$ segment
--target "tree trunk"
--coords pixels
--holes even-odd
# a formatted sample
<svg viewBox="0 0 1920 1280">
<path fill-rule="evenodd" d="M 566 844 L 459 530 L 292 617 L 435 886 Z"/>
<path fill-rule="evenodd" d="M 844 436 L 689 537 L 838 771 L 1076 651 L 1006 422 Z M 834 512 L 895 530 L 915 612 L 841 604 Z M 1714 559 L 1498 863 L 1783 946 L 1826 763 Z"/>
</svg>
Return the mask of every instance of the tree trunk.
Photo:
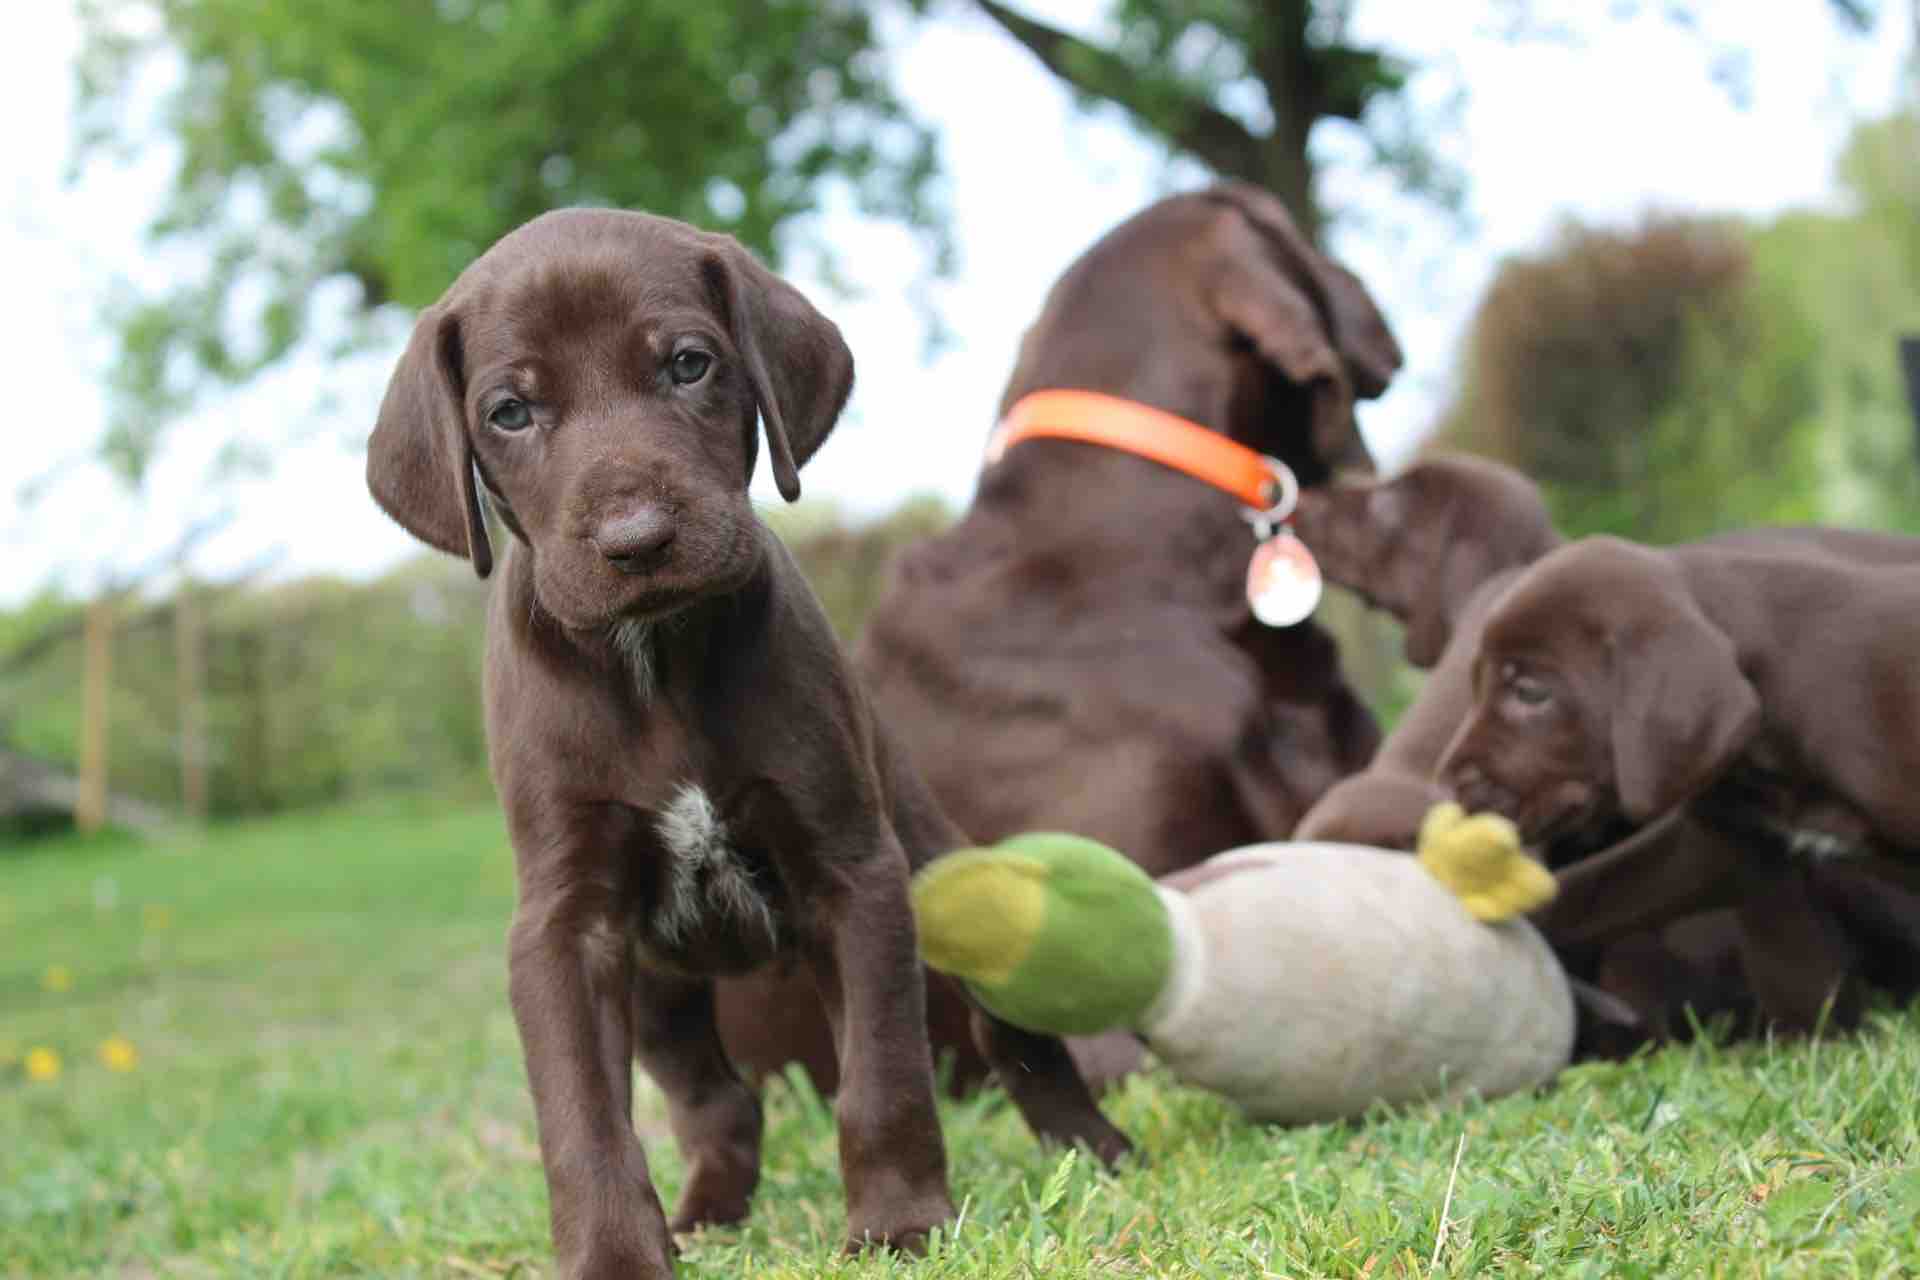
<svg viewBox="0 0 1920 1280">
<path fill-rule="evenodd" d="M 1316 245 L 1320 244 L 1324 228 L 1324 216 L 1318 200 L 1305 132 L 1291 127 L 1289 122 L 1283 120 L 1265 146 L 1267 164 L 1265 174 L 1251 178 L 1277 195 L 1293 214 L 1303 233 Z"/>
<path fill-rule="evenodd" d="M 80 774 L 75 806 L 75 824 L 82 833 L 96 832 L 106 824 L 108 806 L 109 736 L 113 614 L 112 595 L 103 593 L 88 605 L 85 616 L 82 718 L 80 740 Z"/>
<path fill-rule="evenodd" d="M 1323 55 L 1308 44 L 1309 0 L 1275 0 L 1267 6 L 1256 46 L 1248 51 L 1276 116 L 1272 131 L 1260 135 L 1198 94 L 1175 100 L 1144 85 L 1137 66 L 1115 49 L 1098 45 L 1037 20 L 998 0 L 973 0 L 978 9 L 1037 58 L 1045 68 L 1077 92 L 1109 102 L 1126 111 L 1142 131 L 1193 157 L 1222 177 L 1247 181 L 1271 190 L 1290 208 L 1305 234 L 1317 242 L 1324 222 L 1316 197 L 1307 140 L 1316 121 L 1331 113 L 1358 114 L 1358 106 L 1339 107 L 1329 101 L 1317 59 Z"/>
<path fill-rule="evenodd" d="M 1262 83 L 1275 118 L 1272 131 L 1263 140 L 1264 173 L 1239 175 L 1267 186 L 1290 208 L 1305 235 L 1316 244 L 1320 242 L 1324 220 L 1315 189 L 1314 173 L 1308 145 L 1313 126 L 1326 114 L 1328 106 L 1320 84 L 1320 72 L 1307 39 L 1312 5 L 1306 0 L 1281 0 L 1272 7 L 1260 44 L 1250 51 L 1253 67 Z"/>
</svg>

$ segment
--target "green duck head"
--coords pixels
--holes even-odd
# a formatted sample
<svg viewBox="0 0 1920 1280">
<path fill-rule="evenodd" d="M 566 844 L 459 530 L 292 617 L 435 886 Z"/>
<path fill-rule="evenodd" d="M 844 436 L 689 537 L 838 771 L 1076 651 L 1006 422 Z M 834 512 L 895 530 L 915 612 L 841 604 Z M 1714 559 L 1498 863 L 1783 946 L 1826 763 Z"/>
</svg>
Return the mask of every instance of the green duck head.
<svg viewBox="0 0 1920 1280">
<path fill-rule="evenodd" d="M 1065 833 L 1027 833 L 992 846 L 958 851 L 934 860 L 913 878 L 912 901 L 921 949 L 928 966 L 963 981 L 986 1008 L 1008 1022 L 1034 1032 L 1076 1036 L 1137 1026 L 1168 983 L 1174 961 L 1173 927 L 1154 881 L 1124 855 L 1096 841 Z"/>
</svg>

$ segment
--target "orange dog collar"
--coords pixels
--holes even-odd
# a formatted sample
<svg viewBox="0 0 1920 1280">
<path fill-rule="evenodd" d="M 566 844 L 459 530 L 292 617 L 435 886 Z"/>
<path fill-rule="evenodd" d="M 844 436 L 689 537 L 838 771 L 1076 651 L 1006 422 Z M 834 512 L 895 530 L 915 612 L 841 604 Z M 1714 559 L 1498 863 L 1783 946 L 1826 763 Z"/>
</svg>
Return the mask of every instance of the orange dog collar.
<svg viewBox="0 0 1920 1280">
<path fill-rule="evenodd" d="M 1030 393 L 1015 403 L 989 439 L 986 462 L 993 464 L 1013 445 L 1035 438 L 1063 439 L 1105 446 L 1144 457 L 1226 491 L 1266 522 L 1283 522 L 1292 512 L 1298 493 L 1297 480 L 1286 465 L 1181 417 L 1137 402 L 1090 391 L 1055 389 Z"/>
</svg>

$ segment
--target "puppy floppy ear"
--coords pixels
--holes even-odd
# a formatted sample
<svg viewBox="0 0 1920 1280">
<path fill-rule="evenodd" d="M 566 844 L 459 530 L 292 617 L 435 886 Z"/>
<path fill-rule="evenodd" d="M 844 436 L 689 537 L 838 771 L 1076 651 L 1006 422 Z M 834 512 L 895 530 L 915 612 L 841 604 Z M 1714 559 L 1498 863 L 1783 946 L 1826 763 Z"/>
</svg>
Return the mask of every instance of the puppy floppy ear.
<svg viewBox="0 0 1920 1280">
<path fill-rule="evenodd" d="M 1419 477 L 1403 473 L 1390 480 L 1371 483 L 1366 512 L 1369 526 L 1374 532 L 1376 595 L 1403 623 L 1403 654 L 1411 666 L 1427 671 L 1440 662 L 1454 636 L 1456 612 L 1464 605 L 1471 588 L 1452 595 L 1457 586 L 1442 570 L 1452 565 L 1459 549 L 1450 542 L 1444 511 L 1435 512 L 1436 498 Z"/>
<path fill-rule="evenodd" d="M 720 246 L 705 264 L 710 284 L 726 302 L 732 341 L 741 355 L 766 432 L 776 484 L 785 501 L 794 502 L 800 495 L 799 469 L 813 456 L 837 422 L 851 391 L 854 373 L 853 358 L 836 325 L 815 309 L 799 291 L 767 269 L 729 237 L 716 237 Z"/>
<path fill-rule="evenodd" d="M 1488 506 L 1483 493 L 1450 482 L 1445 473 L 1410 472 L 1394 487 L 1402 500 L 1403 550 L 1401 558 L 1411 594 L 1405 642 L 1405 656 L 1416 668 L 1430 668 L 1439 660 L 1460 627 L 1471 603 L 1489 581 L 1538 557 L 1518 554 L 1517 545 L 1503 530 L 1503 513 L 1497 505 Z"/>
<path fill-rule="evenodd" d="M 489 577 L 494 559 L 480 504 L 472 446 L 464 424 L 462 356 L 458 319 L 442 302 L 422 312 L 390 381 L 368 444 L 367 483 L 378 504 L 408 532 L 437 549 L 470 559 L 479 578 Z"/>
<path fill-rule="evenodd" d="M 1292 382 L 1312 389 L 1314 450 L 1332 470 L 1347 467 L 1371 471 L 1371 460 L 1352 420 L 1353 399 L 1378 397 L 1402 364 L 1402 352 L 1359 278 L 1315 249 L 1277 197 L 1248 183 L 1227 182 L 1210 189 L 1210 196 L 1234 207 L 1257 234 L 1263 251 L 1246 253 L 1223 278 L 1216 303 L 1222 315 Z"/>
<path fill-rule="evenodd" d="M 1732 642 L 1689 601 L 1676 601 L 1656 625 L 1634 628 L 1611 643 L 1613 689 L 1611 743 L 1615 781 L 1623 813 L 1637 823 L 1677 808 L 1713 779 L 1758 732 L 1761 716 L 1759 696 L 1740 670 Z"/>
<path fill-rule="evenodd" d="M 1424 507 L 1424 493 L 1403 475 L 1389 480 L 1337 477 L 1329 484 L 1302 489 L 1293 521 L 1294 529 L 1312 550 L 1326 580 L 1355 591 L 1399 620 L 1405 629 L 1404 649 L 1408 662 L 1425 670 L 1439 661 L 1451 634 L 1451 609 L 1433 572 L 1434 544 L 1442 540 L 1445 531 L 1430 527 Z"/>
</svg>

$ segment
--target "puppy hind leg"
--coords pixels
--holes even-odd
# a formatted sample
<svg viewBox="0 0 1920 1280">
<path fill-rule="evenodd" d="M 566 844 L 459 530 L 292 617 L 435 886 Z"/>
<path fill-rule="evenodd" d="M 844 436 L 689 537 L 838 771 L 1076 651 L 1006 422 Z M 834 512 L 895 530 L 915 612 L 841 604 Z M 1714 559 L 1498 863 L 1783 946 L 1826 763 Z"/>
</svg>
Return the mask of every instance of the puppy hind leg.
<svg viewBox="0 0 1920 1280">
<path fill-rule="evenodd" d="M 717 1029 L 712 983 L 642 972 L 635 985 L 634 1052 L 641 1066 L 666 1095 L 670 1125 L 689 1173 L 669 1228 L 677 1235 L 705 1225 L 731 1224 L 745 1219 L 760 1173 L 763 1118 L 759 1096 L 740 1079 L 725 1053 Z"/>
<path fill-rule="evenodd" d="M 1850 1030 L 1858 1024 L 1862 1013 L 1862 995 L 1857 975 L 1859 952 L 1832 911 L 1813 896 L 1805 870 L 1788 865 L 1772 863 L 1743 867 L 1744 898 L 1737 909 L 1741 965 L 1764 1015 L 1783 1031 Z"/>
<path fill-rule="evenodd" d="M 1027 1032 L 976 1008 L 971 1018 L 974 1040 L 1033 1132 L 1042 1142 L 1085 1147 L 1110 1168 L 1133 1150 L 1130 1140 L 1102 1114 L 1072 1055 L 1060 1038 Z"/>
</svg>

